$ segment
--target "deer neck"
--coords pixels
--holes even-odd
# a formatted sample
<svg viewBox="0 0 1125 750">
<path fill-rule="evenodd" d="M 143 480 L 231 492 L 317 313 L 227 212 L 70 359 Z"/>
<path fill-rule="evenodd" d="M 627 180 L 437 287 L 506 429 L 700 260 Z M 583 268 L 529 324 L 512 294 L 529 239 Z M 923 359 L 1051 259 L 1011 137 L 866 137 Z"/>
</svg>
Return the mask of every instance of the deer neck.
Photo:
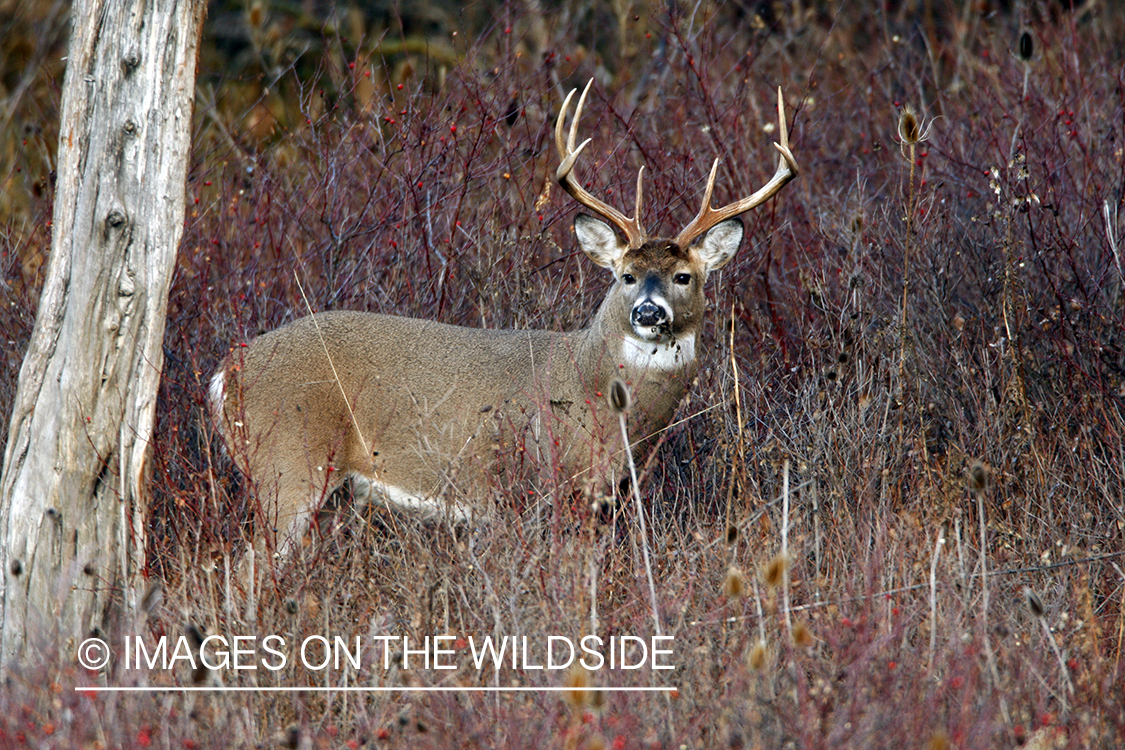
<svg viewBox="0 0 1125 750">
<path fill-rule="evenodd" d="M 696 336 L 694 330 L 669 337 L 666 341 L 658 342 L 644 341 L 630 334 L 619 336 L 619 345 L 615 359 L 626 368 L 619 368 L 649 379 L 681 374 L 693 369 L 695 358 Z"/>
</svg>

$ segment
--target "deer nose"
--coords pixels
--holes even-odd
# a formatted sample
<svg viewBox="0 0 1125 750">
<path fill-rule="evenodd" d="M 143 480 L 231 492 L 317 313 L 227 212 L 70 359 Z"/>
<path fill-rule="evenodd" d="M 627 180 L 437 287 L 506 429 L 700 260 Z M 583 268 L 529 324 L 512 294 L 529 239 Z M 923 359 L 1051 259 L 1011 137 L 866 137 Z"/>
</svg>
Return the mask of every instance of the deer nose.
<svg viewBox="0 0 1125 750">
<path fill-rule="evenodd" d="M 635 326 L 647 328 L 660 326 L 666 324 L 668 317 L 667 312 L 663 306 L 657 304 L 649 299 L 640 301 L 633 309 L 632 314 L 632 321 Z"/>
</svg>

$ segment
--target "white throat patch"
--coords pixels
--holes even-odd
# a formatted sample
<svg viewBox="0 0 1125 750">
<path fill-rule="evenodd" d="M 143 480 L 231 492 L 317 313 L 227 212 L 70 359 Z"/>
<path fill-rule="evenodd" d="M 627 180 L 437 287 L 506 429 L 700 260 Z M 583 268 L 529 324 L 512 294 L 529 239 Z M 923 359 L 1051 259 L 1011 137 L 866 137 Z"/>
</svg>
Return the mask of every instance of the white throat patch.
<svg viewBox="0 0 1125 750">
<path fill-rule="evenodd" d="M 631 336 L 624 336 L 622 350 L 623 363 L 632 368 L 643 369 L 654 368 L 667 371 L 671 371 L 687 367 L 695 359 L 695 334 L 663 343 L 647 342 Z"/>
</svg>

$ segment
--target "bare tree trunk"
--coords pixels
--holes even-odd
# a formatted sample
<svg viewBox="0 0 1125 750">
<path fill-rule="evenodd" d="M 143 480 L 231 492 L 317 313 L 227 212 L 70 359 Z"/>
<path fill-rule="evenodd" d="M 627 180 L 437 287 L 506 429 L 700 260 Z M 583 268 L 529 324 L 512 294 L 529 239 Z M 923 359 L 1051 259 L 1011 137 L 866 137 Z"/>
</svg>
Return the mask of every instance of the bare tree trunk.
<svg viewBox="0 0 1125 750">
<path fill-rule="evenodd" d="M 203 0 L 77 0 L 72 9 L 73 28 L 63 94 L 51 256 L 34 329 L 20 374 L 0 480 L 0 549 L 4 559 L 0 624 L 0 665 L 35 654 L 40 648 L 58 646 L 66 659 L 74 656 L 74 640 L 99 627 L 113 608 L 131 609 L 144 552 L 144 490 L 160 375 L 168 290 L 183 225 L 186 168 L 189 154 L 197 46 L 205 7 Z"/>
</svg>

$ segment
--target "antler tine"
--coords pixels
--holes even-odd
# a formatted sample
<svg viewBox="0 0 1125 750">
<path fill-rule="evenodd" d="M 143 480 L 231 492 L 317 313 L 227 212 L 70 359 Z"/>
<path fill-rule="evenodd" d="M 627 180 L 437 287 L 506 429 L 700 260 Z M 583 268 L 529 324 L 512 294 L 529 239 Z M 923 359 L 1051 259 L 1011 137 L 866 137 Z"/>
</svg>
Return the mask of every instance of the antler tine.
<svg viewBox="0 0 1125 750">
<path fill-rule="evenodd" d="M 640 218 L 642 214 L 643 190 L 643 174 L 645 168 L 643 164 L 638 170 L 637 181 L 635 195 L 635 207 L 633 220 L 643 237 L 646 234 L 640 224 Z"/>
<path fill-rule="evenodd" d="M 582 110 L 586 94 L 594 79 L 591 79 L 581 96 L 574 120 L 569 133 L 569 144 L 564 139 L 563 132 L 565 117 L 569 109 L 570 103 L 577 89 L 572 89 L 566 96 L 556 123 L 555 134 L 556 147 L 559 153 L 561 162 L 556 172 L 556 179 L 562 182 L 564 178 L 572 169 L 581 151 L 590 143 L 592 139 L 587 139 L 575 150 L 576 130 L 577 122 Z"/>
<path fill-rule="evenodd" d="M 643 165 L 639 170 L 636 197 L 635 215 L 631 218 L 587 192 L 572 174 L 578 157 L 592 139 L 587 139 L 576 147 L 578 123 L 582 112 L 587 94 L 593 82 L 592 78 L 580 95 L 567 138 L 563 137 L 564 122 L 576 89 L 571 91 L 565 99 L 556 124 L 555 140 L 561 163 L 556 171 L 556 178 L 565 190 L 579 203 L 606 218 L 623 232 L 631 248 L 639 247 L 648 237 L 641 223 Z"/>
<path fill-rule="evenodd" d="M 677 236 L 676 243 L 682 247 L 689 245 L 692 241 L 715 225 L 724 220 L 751 210 L 775 195 L 790 181 L 796 177 L 799 170 L 794 157 L 789 147 L 787 125 L 781 88 L 778 87 L 778 114 L 780 130 L 780 144 L 773 144 L 780 154 L 777 168 L 769 182 L 750 196 L 718 209 L 711 208 L 711 199 L 719 160 L 714 163 L 706 188 L 700 211 L 697 215 Z"/>
</svg>

